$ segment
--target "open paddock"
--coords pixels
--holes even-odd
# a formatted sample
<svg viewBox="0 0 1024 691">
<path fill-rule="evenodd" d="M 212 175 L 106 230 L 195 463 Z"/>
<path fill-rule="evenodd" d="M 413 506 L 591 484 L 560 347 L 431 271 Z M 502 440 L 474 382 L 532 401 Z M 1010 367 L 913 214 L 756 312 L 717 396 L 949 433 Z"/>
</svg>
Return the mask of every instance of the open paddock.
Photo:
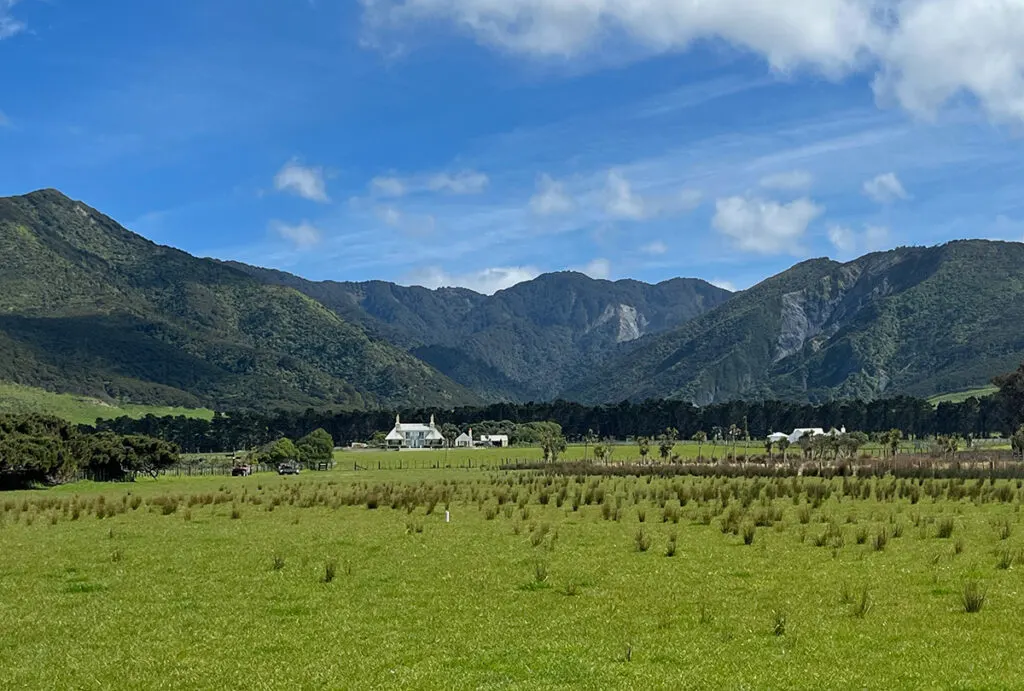
<svg viewBox="0 0 1024 691">
<path fill-rule="evenodd" d="M 1010 686 L 1024 675 L 1024 528 L 1021 524 L 1022 482 L 1015 480 L 779 477 L 775 478 L 594 476 L 470 469 L 332 472 L 292 476 L 165 478 L 120 485 L 83 484 L 0 494 L 0 662 L 9 688 L 126 687 L 136 688 L 487 687 L 807 687 Z"/>
</svg>

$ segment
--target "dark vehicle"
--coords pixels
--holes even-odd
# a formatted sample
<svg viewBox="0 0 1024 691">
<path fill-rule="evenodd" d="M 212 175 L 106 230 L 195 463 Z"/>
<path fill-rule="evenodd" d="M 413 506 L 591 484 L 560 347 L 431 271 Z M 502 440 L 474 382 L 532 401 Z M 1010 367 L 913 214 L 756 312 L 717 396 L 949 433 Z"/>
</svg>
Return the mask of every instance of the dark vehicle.
<svg viewBox="0 0 1024 691">
<path fill-rule="evenodd" d="M 232 476 L 248 476 L 252 474 L 252 469 L 250 465 L 240 465 L 232 468 Z"/>
<path fill-rule="evenodd" d="M 281 463 L 278 467 L 278 471 L 279 475 L 298 475 L 300 471 L 299 466 L 294 463 L 287 462 Z"/>
</svg>

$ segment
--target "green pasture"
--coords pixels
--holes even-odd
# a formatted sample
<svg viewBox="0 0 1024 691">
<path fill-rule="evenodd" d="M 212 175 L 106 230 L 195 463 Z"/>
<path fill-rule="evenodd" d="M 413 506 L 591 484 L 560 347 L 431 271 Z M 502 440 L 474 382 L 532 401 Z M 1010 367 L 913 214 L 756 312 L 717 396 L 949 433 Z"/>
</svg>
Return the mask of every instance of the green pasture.
<svg viewBox="0 0 1024 691">
<path fill-rule="evenodd" d="M 164 478 L 123 485 L 84 484 L 0 495 L 0 662 L 5 688 L 660 688 L 1006 688 L 1024 680 L 1024 533 L 1020 510 L 1024 492 L 1016 481 L 856 479 L 574 478 L 474 469 L 352 472 L 345 469 L 286 478 L 267 473 L 245 478 Z M 980 612 L 964 611 L 965 588 L 985 595 Z"/>
<path fill-rule="evenodd" d="M 214 411 L 205 409 L 193 409 L 159 406 L 150 406 L 120 403 L 116 405 L 109 404 L 94 398 L 71 394 L 59 394 L 32 387 L 28 387 L 10 383 L 0 382 L 0 413 L 12 413 L 21 414 L 32 413 L 52 415 L 69 421 L 76 424 L 94 424 L 98 418 L 110 419 L 125 416 L 140 418 L 150 414 L 157 416 L 183 416 L 207 419 L 212 419 Z"/>
<path fill-rule="evenodd" d="M 390 451 L 377 449 L 336 449 L 333 458 L 336 468 L 344 470 L 405 470 L 475 468 L 494 468 L 506 464 L 538 462 L 544 458 L 540 447 L 515 446 L 506 448 L 492 448 Z M 730 458 L 733 453 L 733 446 L 724 442 L 699 445 L 693 442 L 679 442 L 670 454 L 687 461 L 702 459 L 706 461 Z M 199 463 L 224 469 L 233 465 L 236 455 L 224 453 L 220 454 L 184 454 L 185 465 Z M 634 462 L 641 459 L 638 446 L 634 443 L 622 442 L 610 445 L 612 451 L 608 463 Z M 594 445 L 570 444 L 560 460 L 574 461 L 594 459 Z M 764 442 L 756 441 L 736 443 L 735 451 L 738 456 L 761 456 L 765 454 Z M 652 444 L 646 460 L 653 462 L 662 462 L 657 444 Z M 863 453 L 876 456 L 882 456 L 882 448 L 875 443 L 863 448 Z M 791 461 L 800 458 L 803 452 L 794 445 L 787 453 Z M 901 446 L 902 453 L 916 450 L 913 442 L 904 442 Z M 773 450 L 773 457 L 782 460 L 781 452 L 777 448 Z M 921 451 L 929 447 L 926 442 L 921 442 Z M 987 445 L 986 449 L 1002 448 Z"/>
<path fill-rule="evenodd" d="M 944 402 L 949 403 L 961 403 L 972 397 L 981 398 L 992 395 L 998 392 L 998 387 L 990 385 L 969 390 L 939 395 L 929 398 L 928 402 L 934 406 Z"/>
</svg>

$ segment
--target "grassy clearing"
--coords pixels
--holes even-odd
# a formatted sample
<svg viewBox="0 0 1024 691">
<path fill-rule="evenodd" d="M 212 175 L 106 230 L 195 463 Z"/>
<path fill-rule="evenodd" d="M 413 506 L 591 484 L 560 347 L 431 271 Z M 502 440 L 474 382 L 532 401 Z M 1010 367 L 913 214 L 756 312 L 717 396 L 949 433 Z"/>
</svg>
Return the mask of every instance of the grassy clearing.
<svg viewBox="0 0 1024 691">
<path fill-rule="evenodd" d="M 131 687 L 311 688 L 359 685 L 420 688 L 585 686 L 590 688 L 683 686 L 702 687 L 822 687 L 1006 687 L 1024 675 L 1024 591 L 1020 569 L 1006 559 L 1024 547 L 1020 507 L 1024 493 L 1016 481 L 855 479 L 593 478 L 471 470 L 410 470 L 399 472 L 329 472 L 297 477 L 179 478 L 108 487 L 89 483 L 0 495 L 0 668 L 10 688 L 62 688 L 80 685 Z"/>
<path fill-rule="evenodd" d="M 10 383 L 0 382 L 0 413 L 33 413 L 53 415 L 77 424 L 93 424 L 99 418 L 110 419 L 123 416 L 141 418 L 148 414 L 159 416 L 182 416 L 209 419 L 213 417 L 213 410 L 125 404 L 111 405 L 97 399 L 70 394 L 60 394 Z"/>
<path fill-rule="evenodd" d="M 992 386 L 979 387 L 980 388 L 934 396 L 926 400 L 932 405 L 936 406 L 940 403 L 961 403 L 972 397 L 980 398 L 994 394 L 998 391 L 998 387 Z"/>
</svg>

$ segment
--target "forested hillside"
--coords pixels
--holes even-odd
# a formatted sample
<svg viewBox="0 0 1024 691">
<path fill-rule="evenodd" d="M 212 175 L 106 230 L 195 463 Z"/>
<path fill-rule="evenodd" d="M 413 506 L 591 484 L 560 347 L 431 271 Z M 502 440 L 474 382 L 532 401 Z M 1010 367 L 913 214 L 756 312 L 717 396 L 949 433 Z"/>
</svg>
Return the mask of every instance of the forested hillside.
<svg viewBox="0 0 1024 691">
<path fill-rule="evenodd" d="M 458 288 L 432 290 L 377 281 L 363 283 L 311 282 L 286 273 L 233 264 L 268 283 L 292 287 L 317 300 L 347 320 L 363 325 L 368 331 L 408 350 L 456 381 L 493 400 L 549 400 L 561 394 L 575 379 L 614 353 L 628 351 L 641 337 L 676 327 L 724 303 L 732 294 L 702 280 L 677 278 L 654 285 L 631 280 L 605 281 L 574 272 L 549 273 L 489 296 Z"/>
<path fill-rule="evenodd" d="M 233 268 L 149 242 L 89 207 L 50 190 L 0 200 L 0 381 L 124 401 L 225 409 L 321 406 L 360 408 L 406 404 L 453 405 L 477 402 L 480 398 L 402 350 L 367 334 L 315 301 L 291 288 L 264 284 Z"/>
<path fill-rule="evenodd" d="M 1019 327 L 1024 316 L 1024 244 L 983 241 L 960 241 L 929 248 L 913 247 L 872 254 L 845 264 L 823 259 L 807 261 L 744 292 L 718 308 L 678 328 L 648 339 L 631 352 L 614 358 L 566 393 L 567 398 L 595 402 L 675 396 L 702 404 L 741 398 L 823 401 L 835 398 L 868 400 L 897 393 L 924 396 L 985 385 L 995 375 L 1014 368 L 1024 357 L 1024 332 Z"/>
</svg>

